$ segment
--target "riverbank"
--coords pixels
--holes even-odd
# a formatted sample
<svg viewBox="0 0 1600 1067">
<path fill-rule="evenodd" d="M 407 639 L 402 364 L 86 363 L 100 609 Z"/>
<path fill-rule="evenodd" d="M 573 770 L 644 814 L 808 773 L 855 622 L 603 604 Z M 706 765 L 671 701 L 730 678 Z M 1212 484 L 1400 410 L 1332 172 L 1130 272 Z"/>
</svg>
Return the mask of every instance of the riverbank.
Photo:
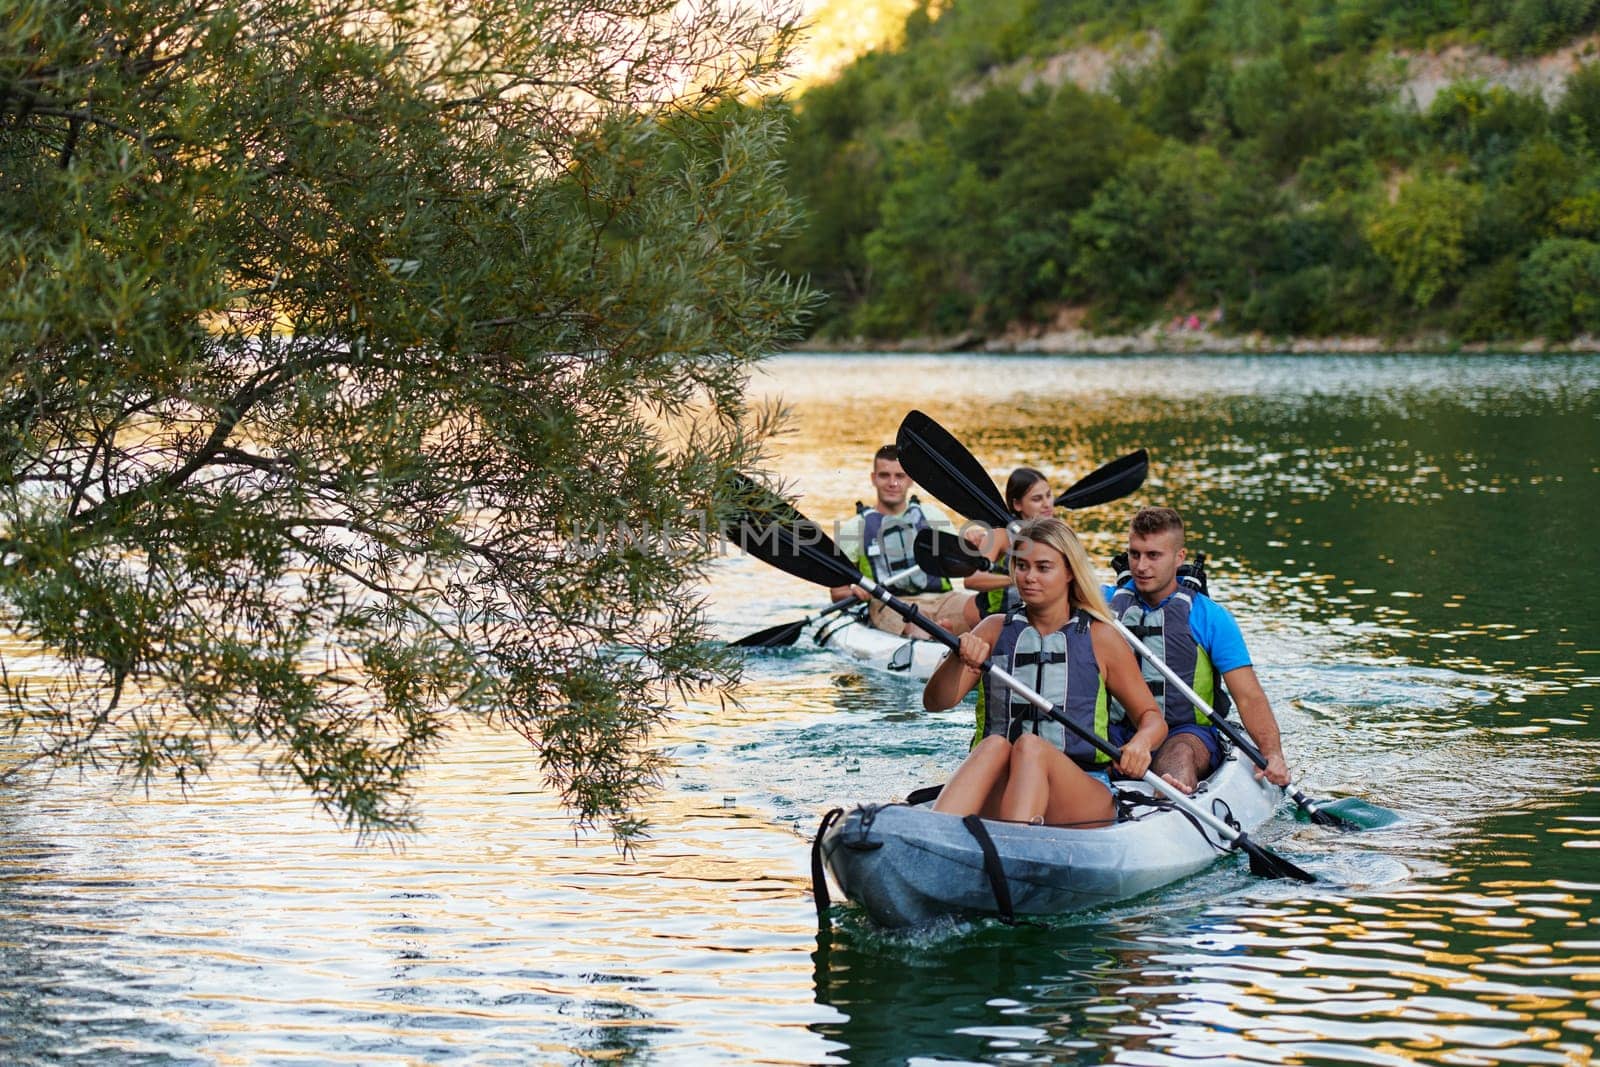
<svg viewBox="0 0 1600 1067">
<path fill-rule="evenodd" d="M 1014 327 L 990 336 L 973 330 L 951 335 L 926 335 L 894 339 L 872 338 L 811 338 L 790 347 L 794 351 L 825 352 L 979 352 L 993 354 L 1226 354 L 1249 353 L 1342 354 L 1396 352 L 1438 354 L 1461 353 L 1600 353 L 1600 336 L 1581 335 L 1566 342 L 1554 343 L 1539 339 L 1468 342 L 1440 334 L 1385 338 L 1369 336 L 1281 337 L 1254 332 L 1238 334 L 1177 320 L 1150 325 L 1135 333 L 1099 334 L 1078 326 Z"/>
</svg>

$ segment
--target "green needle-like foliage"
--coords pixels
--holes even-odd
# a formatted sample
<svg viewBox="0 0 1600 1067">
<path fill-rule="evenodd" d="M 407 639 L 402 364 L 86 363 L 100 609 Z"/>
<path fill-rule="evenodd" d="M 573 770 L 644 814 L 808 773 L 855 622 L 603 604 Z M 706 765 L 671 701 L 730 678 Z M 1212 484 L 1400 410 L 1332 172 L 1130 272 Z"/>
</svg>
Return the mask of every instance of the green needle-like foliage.
<svg viewBox="0 0 1600 1067">
<path fill-rule="evenodd" d="M 605 822 L 625 840 L 640 827 L 631 811 L 658 769 L 648 738 L 679 691 L 727 682 L 735 665 L 706 640 L 696 588 L 712 551 L 724 472 L 755 462 L 767 420 L 743 407 L 748 366 L 792 335 L 812 299 L 769 267 L 771 251 L 795 226 L 775 162 L 783 125 L 775 111 L 740 105 L 779 68 L 792 27 L 770 12 L 656 0 L 6 0 L 0 31 L 0 611 L 24 647 L 53 656 L 50 669 L 7 668 L 0 684 L 10 731 L 53 764 L 106 763 L 148 780 L 190 781 L 230 747 L 303 784 L 327 810 L 364 831 L 408 827 L 412 778 L 454 724 L 485 719 L 525 734 L 580 823 Z"/>
</svg>

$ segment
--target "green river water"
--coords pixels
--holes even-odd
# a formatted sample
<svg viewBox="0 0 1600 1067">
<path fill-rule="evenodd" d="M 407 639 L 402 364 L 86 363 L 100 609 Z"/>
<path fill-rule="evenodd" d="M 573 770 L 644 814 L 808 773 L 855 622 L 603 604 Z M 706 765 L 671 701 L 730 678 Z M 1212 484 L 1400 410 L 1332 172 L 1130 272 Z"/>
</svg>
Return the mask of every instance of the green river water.
<svg viewBox="0 0 1600 1067">
<path fill-rule="evenodd" d="M 1312 886 L 1254 879 L 1236 857 L 1148 896 L 1022 928 L 982 920 L 887 934 L 846 905 L 820 937 L 810 896 L 809 837 L 825 809 L 934 783 L 958 763 L 970 735 L 971 707 L 924 714 L 914 682 L 860 670 L 811 645 L 752 657 L 736 704 L 710 698 L 685 707 L 668 738 L 673 770 L 649 812 L 655 837 L 625 862 L 602 837 L 575 837 L 521 739 L 474 732 L 455 738 L 421 790 L 426 829 L 398 847 L 360 843 L 310 810 L 303 797 L 226 766 L 187 797 L 131 792 L 97 776 L 23 771 L 0 781 L 0 1063 L 647 1063 L 1592 1064 L 1600 1035 L 1600 611 L 1594 531 L 1600 523 L 1600 359 L 1593 357 L 1022 357 L 793 355 L 770 360 L 750 388 L 792 408 L 771 462 L 812 517 L 831 522 L 868 494 L 869 456 L 913 406 L 934 414 L 1001 477 L 1021 462 L 1044 468 L 1059 487 L 1134 446 L 1151 450 L 1151 478 L 1133 499 L 1071 516 L 1102 564 L 1137 503 L 1172 503 L 1188 515 L 1191 547 L 1208 553 L 1212 593 L 1239 617 L 1302 787 L 1314 796 L 1357 795 L 1403 816 L 1389 829 L 1345 836 L 1280 815 L 1256 836 L 1321 879 Z M 732 553 L 716 565 L 707 593 L 719 633 L 729 639 L 815 609 L 821 591 Z M 49 665 L 0 642 L 9 672 L 48 672 Z M 21 742 L 0 742 L 0 765 L 12 764 Z"/>
</svg>

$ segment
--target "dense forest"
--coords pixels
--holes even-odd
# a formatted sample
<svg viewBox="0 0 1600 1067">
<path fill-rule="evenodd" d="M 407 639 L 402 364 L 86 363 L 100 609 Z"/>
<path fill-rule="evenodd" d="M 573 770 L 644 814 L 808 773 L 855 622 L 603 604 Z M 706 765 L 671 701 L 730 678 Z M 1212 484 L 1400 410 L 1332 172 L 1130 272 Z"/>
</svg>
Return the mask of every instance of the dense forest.
<svg viewBox="0 0 1600 1067">
<path fill-rule="evenodd" d="M 809 226 L 782 249 L 782 265 L 829 293 L 814 325 L 820 338 L 984 334 L 1072 314 L 1096 331 L 1117 332 L 1191 313 L 1227 332 L 1293 336 L 1439 336 L 1463 342 L 1543 338 L 1557 342 L 1600 331 L 1600 64 L 1594 64 L 1600 0 L 952 0 L 913 11 L 899 45 L 862 56 L 833 79 L 796 95 L 786 163 L 790 187 L 809 206 Z M 1552 85 L 1521 90 L 1485 80 L 1453 81 L 1420 103 L 1407 88 L 1407 58 L 1453 47 L 1518 62 L 1566 48 L 1581 61 Z M 1108 73 L 1092 91 L 1047 72 L 1051 57 L 1102 55 Z"/>
</svg>

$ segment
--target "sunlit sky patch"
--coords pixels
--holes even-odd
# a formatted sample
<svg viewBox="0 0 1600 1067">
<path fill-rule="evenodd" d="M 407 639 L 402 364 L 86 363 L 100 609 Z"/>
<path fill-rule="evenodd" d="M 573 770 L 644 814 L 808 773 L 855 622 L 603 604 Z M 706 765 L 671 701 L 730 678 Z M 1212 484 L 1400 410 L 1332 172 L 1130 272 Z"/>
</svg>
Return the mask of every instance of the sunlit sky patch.
<svg viewBox="0 0 1600 1067">
<path fill-rule="evenodd" d="M 798 52 L 793 72 L 796 82 L 801 86 L 830 78 L 856 57 L 873 49 L 898 42 L 902 33 L 906 17 L 917 5 L 917 0 L 804 0 L 803 8 L 809 24 Z"/>
</svg>

